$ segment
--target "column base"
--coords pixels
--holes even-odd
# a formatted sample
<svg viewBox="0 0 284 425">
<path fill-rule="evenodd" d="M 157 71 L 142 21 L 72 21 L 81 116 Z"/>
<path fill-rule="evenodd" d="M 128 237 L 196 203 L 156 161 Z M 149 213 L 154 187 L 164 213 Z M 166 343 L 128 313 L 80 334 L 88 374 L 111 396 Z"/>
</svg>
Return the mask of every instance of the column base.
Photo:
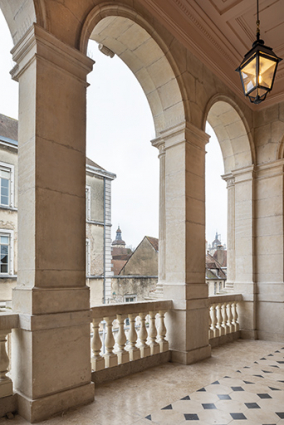
<svg viewBox="0 0 284 425">
<path fill-rule="evenodd" d="M 39 422 L 47 419 L 56 414 L 77 406 L 88 404 L 94 401 L 94 383 L 91 383 L 71 389 L 35 400 L 30 399 L 19 393 L 17 394 L 18 410 L 19 415 L 31 423 Z"/>
<path fill-rule="evenodd" d="M 171 356 L 172 362 L 174 362 L 189 365 L 187 364 L 192 364 L 198 362 L 207 358 L 211 357 L 211 347 L 212 346 L 208 345 L 207 346 L 194 349 L 190 351 L 184 351 L 186 352 L 175 350 L 171 350 Z"/>
</svg>

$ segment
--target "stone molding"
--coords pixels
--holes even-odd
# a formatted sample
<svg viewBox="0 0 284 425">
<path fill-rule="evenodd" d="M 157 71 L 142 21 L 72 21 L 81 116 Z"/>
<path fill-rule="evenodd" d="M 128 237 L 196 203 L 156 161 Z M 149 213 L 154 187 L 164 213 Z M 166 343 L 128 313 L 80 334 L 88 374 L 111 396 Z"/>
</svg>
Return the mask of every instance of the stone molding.
<svg viewBox="0 0 284 425">
<path fill-rule="evenodd" d="M 227 173 L 229 174 L 222 175 L 221 177 L 225 182 L 226 180 L 227 185 L 227 189 L 235 186 L 235 179 L 232 173 Z"/>
<path fill-rule="evenodd" d="M 88 322 L 92 323 L 91 322 L 91 310 L 85 310 L 83 311 L 79 311 L 63 313 L 46 314 L 36 315 L 20 314 L 18 315 L 19 327 L 21 329 L 29 331 L 34 331 L 52 329 L 62 328 L 66 327 L 84 325 Z"/>
<path fill-rule="evenodd" d="M 163 144 L 165 152 L 168 149 L 178 145 L 182 143 L 187 143 L 196 147 L 203 149 L 204 147 L 209 141 L 210 136 L 202 130 L 198 128 L 192 124 L 184 121 L 176 125 L 160 132 L 161 136 L 151 141 L 152 145 L 158 148 Z"/>
<path fill-rule="evenodd" d="M 79 51 L 65 44 L 54 36 L 46 31 L 37 24 L 33 24 L 26 33 L 11 51 L 14 60 L 17 64 L 10 72 L 13 79 L 19 81 L 20 77 L 36 58 L 40 58 L 48 61 L 53 64 L 53 65 L 62 69 L 83 83 L 87 88 L 86 76 L 93 68 L 94 61 Z"/>
<path fill-rule="evenodd" d="M 235 181 L 235 184 L 253 180 L 255 176 L 255 166 L 253 165 L 251 166 L 245 167 L 238 169 L 232 170 L 232 172 L 231 172 L 234 177 Z"/>
<path fill-rule="evenodd" d="M 260 164 L 256 166 L 255 171 L 256 178 L 259 180 L 273 177 L 280 176 L 284 174 L 284 159 L 280 159 L 266 164 Z"/>
</svg>

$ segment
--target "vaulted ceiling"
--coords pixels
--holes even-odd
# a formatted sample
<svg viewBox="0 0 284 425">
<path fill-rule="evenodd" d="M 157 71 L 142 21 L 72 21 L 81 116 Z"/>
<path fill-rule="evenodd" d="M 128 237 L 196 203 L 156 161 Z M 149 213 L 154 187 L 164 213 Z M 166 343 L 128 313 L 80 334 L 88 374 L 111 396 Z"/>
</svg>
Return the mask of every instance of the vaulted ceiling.
<svg viewBox="0 0 284 425">
<path fill-rule="evenodd" d="M 141 0 L 148 9 L 193 53 L 201 60 L 240 96 L 244 97 L 239 76 L 235 70 L 238 66 L 256 38 L 256 0 Z M 259 0 L 261 37 L 267 46 L 272 47 L 277 56 L 284 58 L 284 0 Z M 272 91 L 261 105 L 251 105 L 252 108 L 264 108 L 284 100 L 284 60 L 279 65 L 275 83 Z"/>
</svg>

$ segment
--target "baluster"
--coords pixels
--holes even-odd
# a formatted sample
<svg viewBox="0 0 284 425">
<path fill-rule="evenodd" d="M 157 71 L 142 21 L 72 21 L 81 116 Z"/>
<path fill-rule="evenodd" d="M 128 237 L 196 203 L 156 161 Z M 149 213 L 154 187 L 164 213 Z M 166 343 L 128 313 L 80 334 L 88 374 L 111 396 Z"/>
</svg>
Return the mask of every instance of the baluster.
<svg viewBox="0 0 284 425">
<path fill-rule="evenodd" d="M 117 356 L 113 351 L 115 343 L 115 341 L 113 335 L 112 327 L 112 323 L 115 318 L 115 316 L 108 316 L 103 318 L 106 322 L 106 335 L 105 346 L 106 352 L 104 356 L 105 362 L 105 367 L 112 367 L 117 365 L 118 361 Z"/>
<path fill-rule="evenodd" d="M 92 323 L 93 329 L 93 333 L 92 344 L 91 344 L 93 355 L 91 360 L 92 368 L 94 371 L 98 371 L 104 369 L 105 367 L 105 360 L 100 354 L 101 349 L 102 345 L 101 339 L 99 333 L 99 328 L 101 320 L 102 319 L 95 318 Z"/>
<path fill-rule="evenodd" d="M 232 317 L 231 304 L 233 303 L 229 302 L 227 304 L 227 324 L 229 331 L 229 333 L 232 333 L 233 332 Z"/>
<path fill-rule="evenodd" d="M 159 311 L 160 323 L 158 329 L 158 342 L 160 346 L 160 352 L 164 352 L 169 350 L 169 344 L 167 340 L 165 338 L 167 330 L 165 324 L 165 320 L 164 320 L 166 312 L 167 311 Z"/>
<path fill-rule="evenodd" d="M 130 327 L 128 336 L 129 344 L 129 358 L 131 361 L 134 360 L 140 359 L 140 349 L 136 347 L 137 335 L 135 328 L 135 319 L 136 315 L 134 314 L 129 314 L 128 317 L 129 317 Z"/>
<path fill-rule="evenodd" d="M 212 328 L 213 332 L 213 336 L 214 338 L 218 336 L 217 321 L 217 315 L 216 304 L 212 304 L 211 309 L 210 307 L 211 312 Z"/>
<path fill-rule="evenodd" d="M 125 334 L 124 325 L 124 321 L 127 317 L 127 315 L 123 315 L 117 314 L 117 319 L 119 327 L 119 331 L 118 333 L 116 343 L 117 341 L 118 348 L 116 352 L 118 359 L 118 364 L 123 364 L 128 362 L 129 360 L 129 352 L 125 350 L 125 348 L 127 340 Z"/>
<path fill-rule="evenodd" d="M 232 308 L 233 322 L 234 330 L 235 332 L 239 330 L 238 316 L 237 309 L 237 304 L 234 300 L 234 302 L 232 302 Z"/>
<path fill-rule="evenodd" d="M 0 333 L 0 398 L 6 397 L 12 395 L 13 395 L 13 384 L 10 378 L 5 375 L 7 374 L 9 367 L 9 359 L 7 354 L 6 347 L 7 335 L 12 331 L 10 330 L 1 330 Z"/>
<path fill-rule="evenodd" d="M 217 326 L 216 326 L 218 330 L 218 336 L 220 336 L 224 335 L 224 329 L 222 327 L 222 319 L 221 306 L 219 302 L 217 305 L 216 303 Z"/>
<path fill-rule="evenodd" d="M 209 340 L 213 338 L 214 336 L 214 331 L 212 319 L 212 306 L 209 306 L 208 312 L 209 314 L 209 323 L 208 338 Z"/>
<path fill-rule="evenodd" d="M 139 315 L 141 320 L 141 324 L 138 336 L 139 336 L 139 346 L 141 358 L 145 357 L 150 356 L 150 346 L 146 344 L 148 334 L 147 333 L 145 321 L 146 317 L 146 314 L 144 313 L 140 313 Z"/>
<path fill-rule="evenodd" d="M 149 313 L 150 321 L 148 333 L 149 341 L 149 345 L 151 349 L 151 355 L 158 354 L 160 351 L 160 347 L 158 343 L 156 341 L 157 332 L 156 328 L 155 321 L 156 312 L 150 311 Z"/>
<path fill-rule="evenodd" d="M 222 327 L 224 330 L 224 334 L 227 335 L 229 333 L 229 329 L 227 325 L 227 316 L 226 307 L 226 303 L 222 303 L 221 308 L 223 322 L 222 320 Z"/>
</svg>

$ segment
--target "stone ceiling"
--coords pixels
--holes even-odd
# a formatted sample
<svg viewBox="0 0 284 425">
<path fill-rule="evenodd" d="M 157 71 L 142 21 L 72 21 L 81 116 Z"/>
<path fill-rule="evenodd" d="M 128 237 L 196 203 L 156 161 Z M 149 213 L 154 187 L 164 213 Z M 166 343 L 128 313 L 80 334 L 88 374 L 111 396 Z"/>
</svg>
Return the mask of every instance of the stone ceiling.
<svg viewBox="0 0 284 425">
<path fill-rule="evenodd" d="M 233 91 L 243 98 L 244 97 L 239 76 L 235 71 L 255 39 L 256 25 L 256 0 L 140 0 L 179 40 L 214 72 L 221 77 L 226 84 L 230 86 Z M 284 59 L 284 0 L 259 0 L 260 14 L 260 25 L 261 37 L 268 46 L 272 48 L 276 54 Z M 250 105 L 254 109 L 263 108 L 284 100 L 284 60 L 280 63 L 272 92 L 267 97 L 266 101 L 259 105 Z"/>
</svg>

